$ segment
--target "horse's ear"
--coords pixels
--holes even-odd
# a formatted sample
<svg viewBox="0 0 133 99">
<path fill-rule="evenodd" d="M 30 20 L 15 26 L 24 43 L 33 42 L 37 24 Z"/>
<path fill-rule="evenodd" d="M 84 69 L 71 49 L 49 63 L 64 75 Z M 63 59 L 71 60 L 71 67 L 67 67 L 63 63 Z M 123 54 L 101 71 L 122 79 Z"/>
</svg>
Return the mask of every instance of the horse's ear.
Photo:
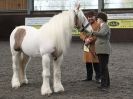
<svg viewBox="0 0 133 99">
<path fill-rule="evenodd" d="M 80 4 L 79 0 L 77 0 L 75 3 L 75 10 L 79 10 L 80 8 Z"/>
</svg>

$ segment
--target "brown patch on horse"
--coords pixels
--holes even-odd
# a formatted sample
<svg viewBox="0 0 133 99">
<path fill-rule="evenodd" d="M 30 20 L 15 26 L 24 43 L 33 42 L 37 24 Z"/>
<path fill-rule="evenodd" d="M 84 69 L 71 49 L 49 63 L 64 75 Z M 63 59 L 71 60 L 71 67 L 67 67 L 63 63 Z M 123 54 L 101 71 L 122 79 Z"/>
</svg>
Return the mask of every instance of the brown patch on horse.
<svg viewBox="0 0 133 99">
<path fill-rule="evenodd" d="M 21 51 L 21 45 L 23 41 L 24 37 L 26 33 L 25 29 L 21 28 L 17 29 L 17 30 L 14 37 L 15 41 L 14 47 L 15 51 Z"/>
</svg>

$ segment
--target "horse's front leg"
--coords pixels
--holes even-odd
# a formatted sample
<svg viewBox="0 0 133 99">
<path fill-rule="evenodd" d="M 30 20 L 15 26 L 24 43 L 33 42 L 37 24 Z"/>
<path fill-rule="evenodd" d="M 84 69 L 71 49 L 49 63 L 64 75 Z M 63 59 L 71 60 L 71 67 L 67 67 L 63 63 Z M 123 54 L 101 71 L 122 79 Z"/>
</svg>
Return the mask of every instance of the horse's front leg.
<svg viewBox="0 0 133 99">
<path fill-rule="evenodd" d="M 53 64 L 54 68 L 53 66 L 54 74 L 53 72 L 54 75 L 53 77 L 54 81 L 53 79 L 54 83 L 53 81 L 54 92 L 63 92 L 64 90 L 63 86 L 61 82 L 61 71 L 60 67 L 63 59 L 63 55 L 62 55 L 58 58 L 56 58 L 58 59 L 53 61 Z"/>
<path fill-rule="evenodd" d="M 43 73 L 42 71 L 43 83 L 41 89 L 41 94 L 44 95 L 48 95 L 52 94 L 52 92 L 50 86 L 50 56 L 48 55 L 43 55 L 42 57 L 42 61 Z"/>
</svg>

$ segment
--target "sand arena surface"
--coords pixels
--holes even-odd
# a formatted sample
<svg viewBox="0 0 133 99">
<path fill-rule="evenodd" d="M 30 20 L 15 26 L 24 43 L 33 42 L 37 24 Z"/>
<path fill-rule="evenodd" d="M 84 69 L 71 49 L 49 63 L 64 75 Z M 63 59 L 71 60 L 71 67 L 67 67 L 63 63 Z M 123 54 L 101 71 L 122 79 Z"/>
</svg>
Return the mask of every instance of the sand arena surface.
<svg viewBox="0 0 133 99">
<path fill-rule="evenodd" d="M 42 73 L 41 58 L 32 58 L 27 68 L 27 77 L 29 81 L 29 84 L 23 86 L 18 89 L 12 89 L 11 87 L 12 69 L 11 52 L 10 54 L 9 42 L 0 42 L 0 99 L 133 99 L 133 44 L 131 43 L 112 43 L 112 53 L 110 57 L 109 67 L 111 83 L 109 93 L 103 92 L 98 89 L 97 88 L 98 84 L 96 84 L 95 80 L 88 82 L 84 82 L 80 80 L 85 79 L 86 73 L 85 66 L 83 62 L 82 61 L 82 43 L 80 42 L 72 42 L 70 47 L 68 50 L 67 54 L 65 55 L 63 63 L 61 68 L 62 70 L 62 82 L 64 86 L 65 90 L 65 92 L 56 94 L 54 92 L 50 97 L 44 96 L 42 96 L 40 90 L 41 90 L 42 80 L 41 71 Z"/>
</svg>

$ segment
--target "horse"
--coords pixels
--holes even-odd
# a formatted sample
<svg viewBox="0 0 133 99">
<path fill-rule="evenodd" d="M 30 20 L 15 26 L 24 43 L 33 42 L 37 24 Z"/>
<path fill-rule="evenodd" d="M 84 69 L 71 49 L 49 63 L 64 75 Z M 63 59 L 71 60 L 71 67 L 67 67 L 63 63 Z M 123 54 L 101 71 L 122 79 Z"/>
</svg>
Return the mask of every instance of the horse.
<svg viewBox="0 0 133 99">
<path fill-rule="evenodd" d="M 33 57 L 41 57 L 42 59 L 42 70 L 43 68 L 42 74 L 43 82 L 41 88 L 41 94 L 44 95 L 51 95 L 54 91 L 55 93 L 59 92 L 63 92 L 64 88 L 61 81 L 61 71 L 60 67 L 63 60 L 63 57 L 67 50 L 70 44 L 72 36 L 72 31 L 75 27 L 79 29 L 86 27 L 85 30 L 90 31 L 92 29 L 87 20 L 82 10 L 77 7 L 77 8 L 73 10 L 63 11 L 62 12 L 58 14 L 53 16 L 48 22 L 41 26 L 39 30 L 33 27 L 29 26 L 19 26 L 15 28 L 12 32 L 10 36 L 10 48 L 12 56 L 12 62 L 13 74 L 11 82 L 12 88 L 18 88 L 23 84 L 28 84 L 28 80 L 26 76 L 26 68 L 32 56 Z M 53 69 L 53 90 L 51 90 L 50 83 L 50 63 L 52 63 Z"/>
</svg>

